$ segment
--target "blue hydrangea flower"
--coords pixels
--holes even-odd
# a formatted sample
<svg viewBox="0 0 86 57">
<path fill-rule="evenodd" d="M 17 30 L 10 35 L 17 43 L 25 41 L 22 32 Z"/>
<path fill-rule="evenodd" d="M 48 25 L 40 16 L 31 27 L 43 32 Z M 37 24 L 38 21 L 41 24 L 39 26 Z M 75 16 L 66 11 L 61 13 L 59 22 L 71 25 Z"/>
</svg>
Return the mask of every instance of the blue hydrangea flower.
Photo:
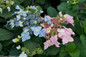
<svg viewBox="0 0 86 57">
<path fill-rule="evenodd" d="M 27 16 L 27 12 L 25 11 L 24 10 L 22 15 L 25 17 Z"/>
<path fill-rule="evenodd" d="M 20 9 L 19 5 L 18 5 L 14 8 L 20 10 L 21 8 Z"/>
<path fill-rule="evenodd" d="M 12 19 L 7 22 L 10 23 L 12 29 L 15 25 L 14 22 L 14 19 L 13 21 Z"/>
<path fill-rule="evenodd" d="M 37 20 L 39 23 L 43 21 L 40 16 L 38 19 L 37 17 Z"/>
<path fill-rule="evenodd" d="M 20 20 L 21 16 L 20 15 L 16 15 L 17 20 Z"/>
<path fill-rule="evenodd" d="M 45 16 L 45 21 L 49 23 L 47 24 L 51 24 L 51 21 L 48 16 Z"/>
<path fill-rule="evenodd" d="M 35 36 L 38 36 L 40 33 L 41 27 L 39 26 L 35 27 L 31 27 L 32 30 Z"/>
<path fill-rule="evenodd" d="M 24 33 L 28 32 L 29 30 L 29 28 L 28 27 L 24 27 L 23 29 Z"/>
<path fill-rule="evenodd" d="M 30 6 L 31 9 L 36 10 L 37 10 L 35 6 Z"/>
<path fill-rule="evenodd" d="M 23 32 L 21 35 L 22 39 L 22 43 L 23 42 L 30 39 L 30 37 L 29 32 L 25 32 L 27 33 Z"/>
<path fill-rule="evenodd" d="M 37 21 L 35 20 L 30 20 L 30 24 L 37 24 Z"/>
<path fill-rule="evenodd" d="M 46 34 L 45 29 L 42 29 L 40 32 L 39 37 L 45 37 Z"/>
<path fill-rule="evenodd" d="M 23 27 L 23 21 L 19 21 L 19 26 L 22 27 Z"/>
<path fill-rule="evenodd" d="M 29 21 L 24 21 L 24 25 L 29 25 Z"/>
</svg>

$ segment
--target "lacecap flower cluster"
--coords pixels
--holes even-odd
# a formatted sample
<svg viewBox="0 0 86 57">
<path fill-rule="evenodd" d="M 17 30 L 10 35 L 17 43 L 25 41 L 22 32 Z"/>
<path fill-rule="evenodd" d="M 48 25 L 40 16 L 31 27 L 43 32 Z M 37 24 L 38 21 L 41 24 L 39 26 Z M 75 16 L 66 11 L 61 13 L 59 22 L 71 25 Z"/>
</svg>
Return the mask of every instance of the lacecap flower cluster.
<svg viewBox="0 0 86 57">
<path fill-rule="evenodd" d="M 17 18 L 11 19 L 8 21 L 8 24 L 10 24 L 11 28 L 18 27 L 24 28 L 23 29 L 23 31 L 20 36 L 19 34 L 18 37 L 12 40 L 15 44 L 16 43 L 20 41 L 22 38 L 22 42 L 23 42 L 30 39 L 33 34 L 36 36 L 43 37 L 46 39 L 46 42 L 44 42 L 44 48 L 45 50 L 49 47 L 53 45 L 57 46 L 55 47 L 60 47 L 60 44 L 62 43 L 64 45 L 68 43 L 69 42 L 73 42 L 74 40 L 72 37 L 72 35 L 76 35 L 75 34 L 72 30 L 71 28 L 68 28 L 63 25 L 66 24 L 72 24 L 70 25 L 74 26 L 74 22 L 73 17 L 67 14 L 64 14 L 63 16 L 62 12 L 59 12 L 59 15 L 55 16 L 57 17 L 52 17 L 45 15 L 45 16 L 44 18 L 39 15 L 44 11 L 39 10 L 41 11 L 38 10 L 38 8 L 37 10 L 38 6 L 34 7 L 36 6 L 28 6 L 26 10 L 25 10 L 21 8 L 17 5 L 16 8 L 18 11 L 16 11 L 13 15 L 17 16 L 15 17 Z M 26 57 L 28 56 L 24 53 L 26 52 L 21 52 L 23 53 L 19 56 L 21 57 L 22 55 L 22 54 L 26 56 Z M 15 48 L 20 49 L 21 49 L 21 46 L 20 45 Z M 63 40 L 62 41 L 62 42 L 59 42 L 59 39 Z"/>
<path fill-rule="evenodd" d="M 31 37 L 30 35 L 32 35 L 32 32 L 35 36 L 38 36 L 40 34 L 40 37 L 41 37 L 41 34 L 40 33 L 41 33 L 40 30 L 41 30 L 41 26 L 39 25 L 42 22 L 42 20 L 40 15 L 42 13 L 42 11 L 38 11 L 38 9 L 37 9 L 38 6 L 36 7 L 35 6 L 28 6 L 26 10 L 20 8 L 17 4 L 16 8 L 18 11 L 15 12 L 13 15 L 16 15 L 16 18 L 12 19 L 9 20 L 8 23 L 11 26 L 11 28 L 14 28 L 14 27 L 20 27 L 23 28 L 23 32 L 21 33 L 20 38 L 22 38 L 22 42 L 26 41 L 26 40 L 29 40 Z M 18 39 L 20 37 L 18 36 L 18 38 L 13 39 L 13 42 L 15 42 L 15 43 L 19 41 L 19 39 Z M 18 40 L 18 41 L 17 41 Z"/>
<path fill-rule="evenodd" d="M 44 16 L 46 17 L 42 18 L 44 21 L 41 25 L 44 29 L 45 34 L 46 32 L 45 36 L 46 42 L 44 42 L 44 48 L 45 50 L 49 47 L 53 45 L 57 46 L 55 47 L 60 47 L 60 45 L 61 43 L 57 40 L 61 39 L 62 41 L 62 43 L 63 45 L 68 43 L 69 42 L 73 42 L 74 40 L 72 37 L 72 35 L 76 35 L 75 34 L 72 30 L 71 28 L 67 28 L 63 25 L 66 24 L 72 24 L 73 27 L 74 25 L 73 17 L 67 14 L 63 15 L 62 12 L 59 12 L 59 16 L 58 14 L 57 17 L 53 17 L 53 18 L 49 16 Z"/>
</svg>

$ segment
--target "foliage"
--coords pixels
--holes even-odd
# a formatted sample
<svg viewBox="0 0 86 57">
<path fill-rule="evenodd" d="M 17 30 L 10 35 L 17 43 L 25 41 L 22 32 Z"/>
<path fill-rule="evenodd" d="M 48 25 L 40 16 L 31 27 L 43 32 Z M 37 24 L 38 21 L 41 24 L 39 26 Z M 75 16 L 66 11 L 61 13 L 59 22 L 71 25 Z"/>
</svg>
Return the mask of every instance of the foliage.
<svg viewBox="0 0 86 57">
<path fill-rule="evenodd" d="M 6 56 L 10 55 L 8 56 L 18 56 L 22 54 L 21 52 L 24 51 L 23 55 L 27 55 L 26 54 L 31 57 L 86 57 L 86 44 L 85 46 L 86 42 L 86 15 L 85 17 L 86 13 L 86 5 L 85 0 L 68 0 L 64 2 L 64 0 L 58 0 L 56 3 L 56 0 L 55 1 L 51 0 L 0 0 L 0 55 Z M 14 24 L 10 22 L 6 22 L 9 20 L 15 20 L 15 24 L 16 22 L 17 18 L 16 16 L 20 14 L 13 14 L 18 11 L 22 9 L 24 13 L 25 10 L 25 12 L 30 11 L 30 14 L 27 15 L 30 16 L 31 14 L 35 14 L 37 17 L 37 19 L 42 17 L 47 16 L 47 15 L 51 17 L 51 18 L 54 17 L 54 18 L 57 17 L 58 13 L 58 11 L 60 11 L 66 14 L 68 14 L 72 16 L 73 16 L 74 22 L 74 28 L 71 24 L 67 24 L 66 27 L 69 28 L 73 28 L 71 29 L 75 32 L 75 36 L 72 36 L 74 40 L 73 42 L 69 42 L 63 45 L 62 40 L 60 39 L 57 41 L 60 42 L 60 47 L 58 47 L 54 46 L 54 45 L 50 47 L 45 50 L 44 49 L 44 45 L 43 43 L 48 40 L 43 37 L 36 36 L 35 27 L 36 29 L 35 25 L 32 24 L 31 27 L 33 27 L 35 28 L 34 29 L 29 28 L 30 32 L 29 36 L 26 38 L 30 37 L 32 39 L 28 40 L 27 38 L 24 42 L 22 42 L 22 38 L 23 36 L 20 35 L 24 32 L 24 29 L 22 28 L 25 28 L 31 25 L 29 24 L 30 25 L 25 25 L 22 27 L 20 22 L 20 26 L 17 26 L 15 25 L 14 28 L 11 28 L 9 24 Z M 40 23 L 39 21 L 36 25 L 37 26 L 42 23 L 42 21 L 44 22 L 44 20 L 43 20 L 42 19 Z M 21 9 L 15 9 L 15 8 L 18 4 L 20 8 Z M 30 7 L 34 8 L 35 7 L 37 9 L 35 10 L 31 9 Z M 21 22 L 24 17 L 25 16 L 21 15 L 22 17 Z M 36 15 L 36 13 L 39 13 L 39 16 Z M 28 21 L 31 21 L 29 20 L 33 17 L 30 17 Z M 12 41 L 17 41 L 17 43 L 16 43 Z M 43 32 L 39 33 L 38 32 L 36 33 L 40 34 Z M 24 37 L 25 38 L 25 36 L 23 33 Z M 19 44 L 20 46 L 20 47 L 18 46 Z M 36 22 L 37 21 L 39 20 L 36 20 Z M 41 31 L 43 28 L 42 26 L 42 28 Z M 31 6 L 35 6 L 33 7 Z M 35 18 L 33 19 L 35 20 Z M 65 25 L 64 23 L 63 25 Z M 49 20 L 48 21 L 49 23 Z M 28 33 L 27 34 L 28 36 Z"/>
</svg>

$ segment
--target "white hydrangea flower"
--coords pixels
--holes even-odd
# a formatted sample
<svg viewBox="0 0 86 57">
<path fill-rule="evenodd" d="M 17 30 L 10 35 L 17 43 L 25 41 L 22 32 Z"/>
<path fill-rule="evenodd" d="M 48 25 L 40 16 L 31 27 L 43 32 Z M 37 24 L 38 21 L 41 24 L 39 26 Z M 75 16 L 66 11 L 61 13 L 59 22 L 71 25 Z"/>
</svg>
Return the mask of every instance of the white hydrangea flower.
<svg viewBox="0 0 86 57">
<path fill-rule="evenodd" d="M 27 57 L 26 53 L 24 52 L 23 52 L 18 56 L 21 57 Z"/>
<path fill-rule="evenodd" d="M 1 7 L 0 9 L 0 13 L 2 14 L 2 10 L 3 11 Z"/>
<path fill-rule="evenodd" d="M 20 48 L 21 50 L 21 46 L 19 44 L 16 48 L 19 50 Z"/>
<path fill-rule="evenodd" d="M 43 13 L 42 9 L 41 11 L 40 9 L 40 13 Z"/>
<path fill-rule="evenodd" d="M 19 34 L 18 36 L 19 40 L 21 37 Z"/>
<path fill-rule="evenodd" d="M 19 26 L 22 27 L 23 27 L 23 22 L 21 21 L 19 21 Z"/>
<path fill-rule="evenodd" d="M 10 7 L 8 6 L 7 8 L 9 12 L 11 11 Z"/>
<path fill-rule="evenodd" d="M 20 40 L 17 38 L 16 38 L 12 40 L 15 44 L 16 43 Z"/>
</svg>

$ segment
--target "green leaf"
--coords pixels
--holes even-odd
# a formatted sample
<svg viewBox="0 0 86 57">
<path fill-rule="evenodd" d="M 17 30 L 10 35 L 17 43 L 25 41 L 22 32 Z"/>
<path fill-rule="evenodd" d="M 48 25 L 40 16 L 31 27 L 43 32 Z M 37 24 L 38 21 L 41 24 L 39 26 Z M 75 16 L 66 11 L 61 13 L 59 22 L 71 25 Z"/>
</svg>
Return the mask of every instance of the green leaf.
<svg viewBox="0 0 86 57">
<path fill-rule="evenodd" d="M 73 8 L 73 10 L 77 10 L 79 7 L 79 5 L 74 5 Z"/>
<path fill-rule="evenodd" d="M 30 52 L 31 52 L 40 45 L 38 45 L 38 44 L 30 40 L 24 42 L 24 46 L 30 50 Z"/>
<path fill-rule="evenodd" d="M 31 37 L 33 37 L 31 39 L 32 41 L 37 43 L 41 45 L 42 46 L 45 41 L 45 39 L 44 38 L 40 38 L 32 35 Z"/>
<path fill-rule="evenodd" d="M 26 8 L 27 6 L 31 4 L 32 0 L 25 0 L 21 3 L 22 5 L 23 6 Z"/>
<path fill-rule="evenodd" d="M 45 3 L 45 0 L 35 0 L 37 4 L 38 3 L 42 5 Z"/>
<path fill-rule="evenodd" d="M 84 22 L 84 31 L 86 35 L 86 19 Z"/>
<path fill-rule="evenodd" d="M 77 11 L 77 10 L 72 11 L 74 10 L 68 10 L 67 9 L 66 14 L 68 14 L 72 16 L 76 16 L 78 12 Z"/>
<path fill-rule="evenodd" d="M 57 15 L 57 10 L 54 8 L 50 6 L 47 10 L 48 15 L 52 17 L 56 17 Z"/>
<path fill-rule="evenodd" d="M 82 3 L 86 1 L 86 0 L 79 0 L 80 3 Z"/>
<path fill-rule="evenodd" d="M 11 56 L 15 56 L 16 57 L 20 55 L 21 53 L 21 51 L 16 49 L 15 46 L 13 49 L 12 47 L 9 51 L 9 55 Z"/>
<path fill-rule="evenodd" d="M 41 6 L 38 6 L 37 8 L 39 12 L 41 10 L 42 12 L 42 10 Z"/>
<path fill-rule="evenodd" d="M 3 11 L 2 15 L 0 12 L 0 16 L 6 19 L 12 16 L 13 12 L 8 12 L 7 10 L 3 10 Z"/>
<path fill-rule="evenodd" d="M 44 52 L 45 55 L 57 55 L 55 54 L 59 53 L 60 49 L 58 47 L 52 46 L 50 47 L 46 50 Z"/>
<path fill-rule="evenodd" d="M 80 51 L 77 49 L 76 48 L 73 52 L 69 52 L 69 53 L 71 56 L 72 57 L 79 57 L 80 55 Z"/>
<path fill-rule="evenodd" d="M 61 49 L 60 50 L 59 57 L 64 57 L 68 55 L 68 53 L 65 49 L 65 46 L 60 46 Z"/>
<path fill-rule="evenodd" d="M 24 0 L 14 0 L 15 3 L 18 4 L 22 3 Z"/>
<path fill-rule="evenodd" d="M 6 40 L 8 41 L 4 41 L 2 45 L 4 46 L 2 47 L 6 47 L 12 44 L 13 43 L 12 40 Z"/>
<path fill-rule="evenodd" d="M 74 29 L 77 34 L 82 35 L 83 34 L 83 30 L 82 25 L 77 16 L 75 19 L 75 22 Z"/>
<path fill-rule="evenodd" d="M 1 19 L 0 17 L 0 22 L 6 23 L 5 22 L 7 21 L 5 19 Z"/>
<path fill-rule="evenodd" d="M 67 3 L 64 2 L 62 3 L 58 6 L 57 7 L 58 10 L 63 12 L 67 11 Z"/>
<path fill-rule="evenodd" d="M 67 44 L 66 49 L 66 50 L 71 52 L 74 51 L 74 50 L 76 47 L 75 43 L 71 42 Z"/>
<path fill-rule="evenodd" d="M 0 41 L 8 40 L 13 38 L 14 34 L 11 32 L 5 29 L 1 28 L 0 29 Z"/>
<path fill-rule="evenodd" d="M 2 44 L 0 42 L 0 52 L 2 49 Z"/>
<path fill-rule="evenodd" d="M 81 35 L 80 38 L 81 42 L 84 47 L 86 47 L 86 36 L 85 35 Z"/>
</svg>

